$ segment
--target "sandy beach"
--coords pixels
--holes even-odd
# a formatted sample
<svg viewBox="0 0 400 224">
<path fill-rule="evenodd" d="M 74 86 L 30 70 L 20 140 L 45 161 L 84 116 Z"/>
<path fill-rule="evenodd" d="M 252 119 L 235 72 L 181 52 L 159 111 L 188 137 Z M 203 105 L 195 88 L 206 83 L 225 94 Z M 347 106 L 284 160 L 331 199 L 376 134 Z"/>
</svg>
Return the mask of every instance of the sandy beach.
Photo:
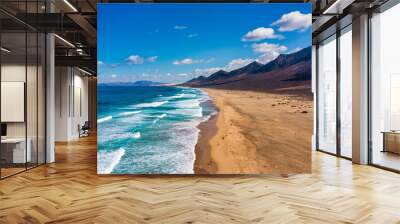
<svg viewBox="0 0 400 224">
<path fill-rule="evenodd" d="M 199 125 L 200 133 L 198 142 L 196 146 L 196 160 L 194 166 L 195 173 L 232 174 L 249 174 L 270 173 L 285 174 L 310 172 L 311 166 L 311 139 L 313 123 L 313 101 L 308 89 L 300 89 L 278 90 L 270 93 L 250 91 L 215 89 L 202 89 L 209 94 L 219 111 L 218 115 L 214 116 L 210 120 Z"/>
</svg>

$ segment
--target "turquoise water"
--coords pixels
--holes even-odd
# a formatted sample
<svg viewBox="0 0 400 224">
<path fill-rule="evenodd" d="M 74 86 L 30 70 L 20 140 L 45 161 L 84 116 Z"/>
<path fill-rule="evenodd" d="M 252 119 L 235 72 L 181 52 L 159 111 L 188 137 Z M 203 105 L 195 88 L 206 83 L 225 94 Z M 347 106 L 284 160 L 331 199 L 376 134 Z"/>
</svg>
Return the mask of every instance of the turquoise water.
<svg viewBox="0 0 400 224">
<path fill-rule="evenodd" d="M 198 89 L 178 87 L 145 87 L 123 86 L 100 86 L 98 88 L 98 173 L 133 174 L 188 174 L 193 173 L 193 165 L 195 157 L 194 149 L 197 141 L 199 131 L 197 127 L 199 123 L 208 119 L 215 110 L 208 96 L 202 91 Z"/>
</svg>

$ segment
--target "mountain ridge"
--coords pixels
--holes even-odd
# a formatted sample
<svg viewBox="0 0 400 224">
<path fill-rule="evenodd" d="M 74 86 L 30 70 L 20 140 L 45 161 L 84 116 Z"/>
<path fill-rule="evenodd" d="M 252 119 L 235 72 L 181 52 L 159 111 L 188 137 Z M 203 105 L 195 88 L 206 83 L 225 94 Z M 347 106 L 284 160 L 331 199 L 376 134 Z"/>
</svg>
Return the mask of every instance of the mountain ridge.
<svg viewBox="0 0 400 224">
<path fill-rule="evenodd" d="M 222 88 L 225 84 L 226 88 L 234 82 L 236 87 L 241 84 L 254 86 L 255 83 L 252 84 L 248 81 L 261 82 L 255 84 L 259 87 L 262 82 L 270 82 L 275 84 L 280 87 L 289 86 L 295 84 L 304 84 L 303 81 L 311 80 L 311 46 L 310 46 L 293 53 L 287 54 L 282 54 L 273 60 L 265 64 L 254 61 L 242 67 L 229 72 L 222 70 L 213 73 L 207 77 L 203 76 L 199 76 L 188 81 L 182 84 L 183 86 L 196 87 L 201 87 L 218 86 Z M 274 88 L 269 83 L 265 83 L 265 87 L 268 89 Z M 280 72 L 280 75 L 276 74 Z"/>
</svg>

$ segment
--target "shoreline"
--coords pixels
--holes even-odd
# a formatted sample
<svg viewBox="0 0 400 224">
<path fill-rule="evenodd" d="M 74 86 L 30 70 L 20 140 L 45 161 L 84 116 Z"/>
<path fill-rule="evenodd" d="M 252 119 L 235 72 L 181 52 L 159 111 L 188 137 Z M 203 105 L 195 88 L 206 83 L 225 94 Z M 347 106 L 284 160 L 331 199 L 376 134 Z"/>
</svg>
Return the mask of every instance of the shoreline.
<svg viewBox="0 0 400 224">
<path fill-rule="evenodd" d="M 212 160 L 211 153 L 211 148 L 210 141 L 216 134 L 218 130 L 217 125 L 218 116 L 219 116 L 218 108 L 216 106 L 217 112 L 208 119 L 200 123 L 197 127 L 199 131 L 197 142 L 195 146 L 195 158 L 193 168 L 194 174 L 211 174 L 216 172 L 217 168 L 217 164 Z"/>
</svg>

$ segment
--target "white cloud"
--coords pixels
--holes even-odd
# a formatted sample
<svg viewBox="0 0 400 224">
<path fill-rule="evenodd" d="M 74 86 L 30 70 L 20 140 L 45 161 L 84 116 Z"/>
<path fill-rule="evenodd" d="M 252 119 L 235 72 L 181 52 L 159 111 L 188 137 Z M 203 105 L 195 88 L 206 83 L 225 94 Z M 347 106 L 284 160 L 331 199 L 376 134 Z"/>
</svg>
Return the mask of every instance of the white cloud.
<svg viewBox="0 0 400 224">
<path fill-rule="evenodd" d="M 235 59 L 229 62 L 227 66 L 225 66 L 224 70 L 229 71 L 230 71 L 240 68 L 249 64 L 255 60 L 251 59 L 247 59 L 237 58 L 239 59 Z"/>
<path fill-rule="evenodd" d="M 261 44 L 254 43 L 252 46 L 254 52 L 261 53 L 265 53 L 273 51 L 280 53 L 287 51 L 287 47 L 283 45 L 276 44 L 272 44 L 268 43 L 264 42 L 266 43 L 259 43 Z"/>
<path fill-rule="evenodd" d="M 213 67 L 209 68 L 198 68 L 194 70 L 193 75 L 197 77 L 198 76 L 207 76 L 212 74 L 222 69 L 223 69 L 225 68 L 217 67 Z"/>
<path fill-rule="evenodd" d="M 207 64 L 212 62 L 215 61 L 215 58 L 204 59 L 200 59 L 184 58 L 186 59 L 178 60 L 174 60 L 172 63 L 172 64 L 177 65 L 186 65 L 197 64 L 202 63 Z"/>
<path fill-rule="evenodd" d="M 99 65 L 103 65 L 104 64 L 103 61 L 98 61 L 97 65 L 98 64 Z"/>
<path fill-rule="evenodd" d="M 288 50 L 286 46 L 277 44 L 272 44 L 268 43 L 264 42 L 266 43 L 262 43 L 256 44 L 258 43 L 252 44 L 253 51 L 257 53 L 263 53 L 257 59 L 257 61 L 264 64 L 269 62 L 277 57 L 282 53 Z"/>
<path fill-rule="evenodd" d="M 272 51 L 270 52 L 268 52 L 261 55 L 257 58 L 257 61 L 260 63 L 265 64 L 277 58 L 280 54 L 276 52 Z"/>
<path fill-rule="evenodd" d="M 196 33 L 192 33 L 194 34 L 190 34 L 186 37 L 190 38 L 193 38 L 198 36 L 198 34 Z"/>
<path fill-rule="evenodd" d="M 247 65 L 254 61 L 254 59 L 246 58 L 248 59 L 238 58 L 230 61 L 226 66 L 222 67 L 218 67 L 202 68 L 198 68 L 194 70 L 191 74 L 192 75 L 195 77 L 202 76 L 208 76 L 220 70 L 228 71 L 228 72 L 242 67 Z"/>
<path fill-rule="evenodd" d="M 186 77 L 189 75 L 186 73 L 180 73 L 178 74 L 177 75 L 177 76 Z"/>
<path fill-rule="evenodd" d="M 112 78 L 115 78 L 119 75 L 114 74 L 111 75 Z"/>
<path fill-rule="evenodd" d="M 155 62 L 158 58 L 158 56 L 150 56 L 152 57 L 148 57 L 147 60 L 150 62 Z"/>
<path fill-rule="evenodd" d="M 253 30 L 248 32 L 248 33 L 243 36 L 242 41 L 257 41 L 267 39 L 271 39 L 282 38 L 282 36 L 278 35 L 276 35 L 274 30 L 271 28 L 260 27 L 258 28 Z"/>
<path fill-rule="evenodd" d="M 203 60 L 194 60 L 191 58 L 184 58 L 186 59 L 178 60 L 173 61 L 173 64 L 176 65 L 188 65 L 192 64 L 199 63 L 203 62 Z"/>
<path fill-rule="evenodd" d="M 299 51 L 303 48 L 296 47 L 296 48 L 288 52 L 288 54 L 291 54 Z"/>
<path fill-rule="evenodd" d="M 307 14 L 302 14 L 302 13 L 298 11 L 294 11 L 287 14 L 282 15 L 282 17 L 278 20 L 271 24 L 274 25 L 279 26 L 279 31 L 284 32 L 288 31 L 301 30 L 303 31 L 310 27 L 312 23 L 312 19 L 311 13 Z"/>
<path fill-rule="evenodd" d="M 138 55 L 133 55 L 129 56 L 126 60 L 127 60 L 129 64 L 143 64 L 144 61 L 143 58 Z"/>
<path fill-rule="evenodd" d="M 189 27 L 180 25 L 176 25 L 175 24 L 174 29 L 179 30 L 187 29 Z"/>
<path fill-rule="evenodd" d="M 173 61 L 173 64 L 176 65 L 184 65 L 193 64 L 193 59 L 189 58 L 185 58 L 187 59 L 177 60 Z"/>
<path fill-rule="evenodd" d="M 238 58 L 230 61 L 226 66 L 222 67 L 218 67 L 202 68 L 198 68 L 194 70 L 194 71 L 190 73 L 193 77 L 204 76 L 208 76 L 220 70 L 228 71 L 228 72 L 242 67 L 247 65 L 256 60 L 248 58 L 247 59 L 239 58 Z"/>
<path fill-rule="evenodd" d="M 142 77 L 148 77 L 149 75 L 150 74 L 144 73 L 142 73 Z"/>
</svg>

